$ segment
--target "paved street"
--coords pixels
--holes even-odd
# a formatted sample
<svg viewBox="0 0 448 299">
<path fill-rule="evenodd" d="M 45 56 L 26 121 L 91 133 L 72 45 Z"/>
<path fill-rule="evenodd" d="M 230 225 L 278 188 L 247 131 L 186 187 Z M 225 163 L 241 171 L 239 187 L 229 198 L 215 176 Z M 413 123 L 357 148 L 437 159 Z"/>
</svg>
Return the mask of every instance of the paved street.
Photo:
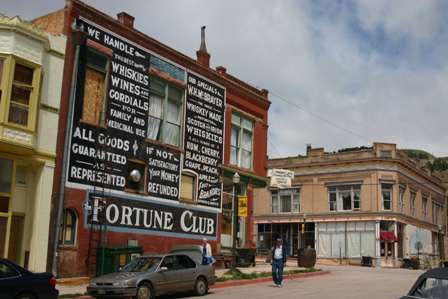
<svg viewBox="0 0 448 299">
<path fill-rule="evenodd" d="M 324 299 L 328 298 L 335 299 L 368 299 L 372 298 L 391 299 L 396 299 L 407 292 L 422 271 L 407 270 L 401 269 L 382 269 L 342 266 L 324 266 L 320 268 L 333 272 L 327 275 L 302 279 L 287 280 L 284 287 L 280 289 L 272 286 L 270 283 L 266 283 L 213 290 L 206 298 L 208 299 L 251 298 L 279 298 Z M 183 295 L 176 298 L 195 298 Z"/>
</svg>

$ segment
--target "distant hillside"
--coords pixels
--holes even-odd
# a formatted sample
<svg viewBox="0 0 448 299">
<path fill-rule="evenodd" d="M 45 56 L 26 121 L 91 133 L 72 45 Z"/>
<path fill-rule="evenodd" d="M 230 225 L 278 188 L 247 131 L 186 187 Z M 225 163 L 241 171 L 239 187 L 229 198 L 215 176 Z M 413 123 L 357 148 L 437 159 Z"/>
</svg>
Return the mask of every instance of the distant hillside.
<svg viewBox="0 0 448 299">
<path fill-rule="evenodd" d="M 433 155 L 425 151 L 416 149 L 404 149 L 403 151 L 411 158 L 418 161 L 425 163 L 426 161 L 426 164 L 431 171 L 431 172 L 438 171 L 443 171 L 448 170 L 448 157 L 436 157 Z"/>
</svg>

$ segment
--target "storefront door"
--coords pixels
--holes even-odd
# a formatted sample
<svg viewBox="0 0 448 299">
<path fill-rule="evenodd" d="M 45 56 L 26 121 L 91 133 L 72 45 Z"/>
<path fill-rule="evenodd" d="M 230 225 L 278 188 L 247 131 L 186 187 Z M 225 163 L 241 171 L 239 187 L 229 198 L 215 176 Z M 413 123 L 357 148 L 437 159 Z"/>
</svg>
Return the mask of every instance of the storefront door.
<svg viewBox="0 0 448 299">
<path fill-rule="evenodd" d="M 13 188 L 12 183 L 14 165 L 13 160 L 8 159 L 0 157 L 0 257 L 8 257 L 10 231 L 12 215 L 10 209 L 12 192 Z"/>
</svg>

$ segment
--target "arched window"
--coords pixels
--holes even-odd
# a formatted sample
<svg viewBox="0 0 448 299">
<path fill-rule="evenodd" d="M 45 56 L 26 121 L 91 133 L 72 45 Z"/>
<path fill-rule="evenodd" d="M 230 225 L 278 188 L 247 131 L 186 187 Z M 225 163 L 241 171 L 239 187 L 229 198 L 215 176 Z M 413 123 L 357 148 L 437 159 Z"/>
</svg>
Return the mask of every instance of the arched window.
<svg viewBox="0 0 448 299">
<path fill-rule="evenodd" d="M 63 245 L 74 245 L 75 243 L 76 238 L 77 216 L 76 212 L 72 209 L 65 209 L 60 238 L 60 243 Z"/>
</svg>

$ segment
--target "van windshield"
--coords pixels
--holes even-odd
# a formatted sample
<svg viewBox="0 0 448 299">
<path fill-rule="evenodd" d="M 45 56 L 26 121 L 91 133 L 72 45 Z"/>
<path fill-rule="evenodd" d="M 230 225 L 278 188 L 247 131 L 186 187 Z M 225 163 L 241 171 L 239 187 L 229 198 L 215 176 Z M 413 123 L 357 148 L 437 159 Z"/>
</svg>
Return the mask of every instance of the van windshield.
<svg viewBox="0 0 448 299">
<path fill-rule="evenodd" d="M 153 270 L 157 267 L 161 259 L 160 257 L 140 257 L 131 261 L 131 262 L 124 266 L 121 272 L 143 272 Z"/>
</svg>

